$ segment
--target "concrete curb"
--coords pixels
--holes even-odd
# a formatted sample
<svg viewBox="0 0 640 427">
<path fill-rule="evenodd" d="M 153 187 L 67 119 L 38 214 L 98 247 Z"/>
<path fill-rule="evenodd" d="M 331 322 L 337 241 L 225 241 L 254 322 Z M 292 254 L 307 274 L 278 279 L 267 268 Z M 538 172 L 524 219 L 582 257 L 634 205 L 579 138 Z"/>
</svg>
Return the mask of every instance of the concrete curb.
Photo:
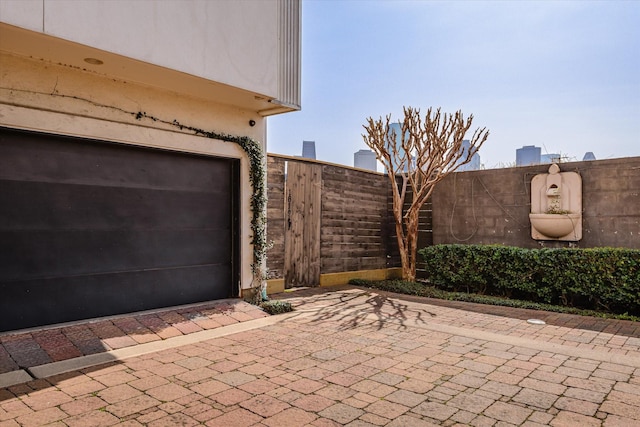
<svg viewBox="0 0 640 427">
<path fill-rule="evenodd" d="M 1 374 L 0 375 L 0 388 L 4 388 L 23 383 L 30 381 L 34 379 L 29 373 L 24 370 L 16 370 L 18 371 L 13 371 Z"/>
</svg>

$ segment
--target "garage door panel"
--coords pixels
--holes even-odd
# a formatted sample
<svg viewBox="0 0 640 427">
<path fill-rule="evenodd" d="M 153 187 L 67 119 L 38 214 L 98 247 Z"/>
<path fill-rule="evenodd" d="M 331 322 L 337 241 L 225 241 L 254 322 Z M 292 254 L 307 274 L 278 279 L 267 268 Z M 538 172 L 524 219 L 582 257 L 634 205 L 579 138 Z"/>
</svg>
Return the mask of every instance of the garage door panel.
<svg viewBox="0 0 640 427">
<path fill-rule="evenodd" d="M 218 264 L 230 265 L 232 260 L 230 230 L 201 230 L 143 230 L 139 231 L 123 230 L 110 231 L 98 230 L 89 231 L 79 230 L 12 232 L 0 232 L 0 253 L 4 254 L 0 259 L 0 282 L 72 275 L 80 275 L 184 266 L 189 265 Z"/>
<path fill-rule="evenodd" d="M 4 297 L 0 301 L 0 312 L 2 316 L 1 330 L 12 330 L 50 323 L 50 318 L 55 318 L 58 323 L 79 319 L 104 316 L 229 297 L 229 293 L 212 285 L 209 278 L 214 277 L 228 281 L 232 280 L 227 267 L 211 265 L 207 266 L 169 269 L 141 272 L 125 272 L 112 275 L 99 275 L 38 280 L 15 283 L 10 282 L 0 283 L 0 291 Z M 34 300 L 34 294 L 44 296 Z"/>
<path fill-rule="evenodd" d="M 238 202 L 239 161 L 11 130 L 0 127 L 0 331 L 237 296 L 239 277 L 239 227 Z"/>
<path fill-rule="evenodd" d="M 90 149 L 83 149 L 84 141 L 75 141 L 68 138 L 51 136 L 44 140 L 40 135 L 25 133 L 11 133 L 11 144 L 3 144 L 0 159 L 0 179 L 9 177 L 18 180 L 70 184 L 79 183 L 98 186 L 135 187 L 163 189 L 183 189 L 195 191 L 224 191 L 230 186 L 229 163 L 226 159 L 190 156 L 178 156 L 169 151 L 141 149 L 137 147 L 120 145 L 114 151 L 114 144 L 93 145 Z"/>
<path fill-rule="evenodd" d="M 231 219 L 231 209 L 220 209 L 220 205 L 229 206 L 229 193 L 216 192 L 174 191 L 136 188 L 96 187 L 85 185 L 55 184 L 40 182 L 24 182 L 9 180 L 0 180 L 0 203 L 4 206 L 0 211 L 0 229 L 54 229 L 63 228 L 86 229 L 159 228 L 194 228 L 209 227 L 212 223 L 228 225 Z"/>
</svg>

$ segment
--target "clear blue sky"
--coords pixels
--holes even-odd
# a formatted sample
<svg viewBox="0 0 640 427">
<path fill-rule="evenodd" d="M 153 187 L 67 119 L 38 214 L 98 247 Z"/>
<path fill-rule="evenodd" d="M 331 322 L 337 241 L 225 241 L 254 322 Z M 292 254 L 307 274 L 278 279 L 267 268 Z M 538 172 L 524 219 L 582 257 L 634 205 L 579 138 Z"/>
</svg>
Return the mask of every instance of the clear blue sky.
<svg viewBox="0 0 640 427">
<path fill-rule="evenodd" d="M 492 133 L 480 152 L 482 162 L 488 168 L 515 161 L 515 150 L 525 145 L 539 145 L 544 153 L 558 153 L 581 160 L 585 152 L 593 151 L 597 159 L 640 156 L 640 1 L 479 1 L 303 0 L 302 51 L 302 111 L 271 117 L 268 121 L 268 152 L 300 156 L 303 140 L 315 140 L 318 159 L 353 166 L 353 153 L 366 147 L 361 136 L 366 118 L 391 115 L 394 120 L 400 118 L 403 105 L 420 108 L 424 114 L 429 106 L 475 115 L 472 129 L 486 126 Z"/>
</svg>

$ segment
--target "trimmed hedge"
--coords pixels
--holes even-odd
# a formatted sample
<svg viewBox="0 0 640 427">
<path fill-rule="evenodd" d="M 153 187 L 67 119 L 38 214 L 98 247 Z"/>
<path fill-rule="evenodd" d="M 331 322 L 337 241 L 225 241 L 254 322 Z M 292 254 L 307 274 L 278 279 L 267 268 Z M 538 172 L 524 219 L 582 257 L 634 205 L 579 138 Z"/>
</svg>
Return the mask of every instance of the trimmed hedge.
<svg viewBox="0 0 640 427">
<path fill-rule="evenodd" d="M 419 250 L 424 263 L 428 281 L 438 288 L 450 291 L 483 294 L 586 309 L 603 310 L 613 313 L 627 313 L 636 316 L 640 315 L 640 250 L 611 248 L 576 249 L 572 248 L 550 249 L 529 249 L 492 245 L 436 245 Z"/>
</svg>

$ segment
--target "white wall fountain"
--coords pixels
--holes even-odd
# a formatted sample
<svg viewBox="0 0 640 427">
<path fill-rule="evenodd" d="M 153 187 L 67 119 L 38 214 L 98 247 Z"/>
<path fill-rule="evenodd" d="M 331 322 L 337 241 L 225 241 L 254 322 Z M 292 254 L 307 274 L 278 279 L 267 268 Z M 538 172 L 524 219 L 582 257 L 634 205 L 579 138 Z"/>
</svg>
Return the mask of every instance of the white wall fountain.
<svg viewBox="0 0 640 427">
<path fill-rule="evenodd" d="M 582 178 L 577 172 L 560 172 L 559 166 L 554 163 L 549 168 L 548 173 L 535 175 L 531 182 L 531 211 L 529 215 L 531 224 L 531 235 L 534 240 L 578 241 L 582 239 Z"/>
</svg>

